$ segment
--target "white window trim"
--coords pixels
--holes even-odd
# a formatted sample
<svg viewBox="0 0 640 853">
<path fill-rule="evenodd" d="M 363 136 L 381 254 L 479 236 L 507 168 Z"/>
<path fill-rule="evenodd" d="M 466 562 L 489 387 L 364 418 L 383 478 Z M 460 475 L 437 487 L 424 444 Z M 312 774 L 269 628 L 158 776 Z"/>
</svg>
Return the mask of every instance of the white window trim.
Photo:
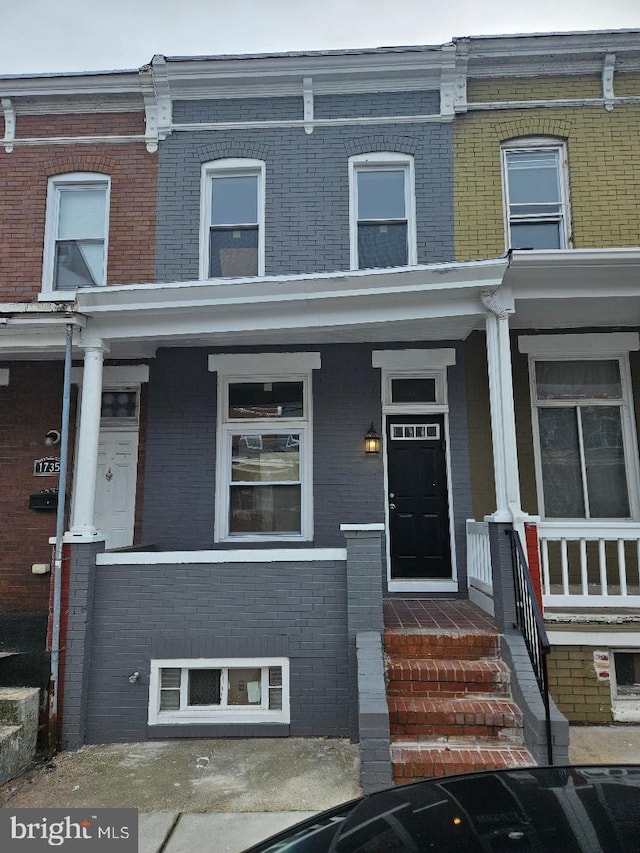
<svg viewBox="0 0 640 853">
<path fill-rule="evenodd" d="M 350 269 L 359 270 L 358 248 L 357 187 L 357 171 L 367 168 L 372 169 L 403 169 L 405 173 L 405 208 L 407 220 L 407 266 L 417 265 L 416 207 L 414 158 L 410 155 L 388 152 L 358 154 L 349 158 L 350 262 Z"/>
<path fill-rule="evenodd" d="M 258 207 L 258 276 L 265 276 L 265 179 L 266 167 L 264 161 L 246 158 L 227 158 L 208 162 L 202 165 L 200 199 L 200 279 L 209 280 L 209 260 L 210 242 L 209 238 L 211 217 L 211 180 L 213 176 L 223 174 L 229 177 L 252 175 L 256 175 L 258 179 L 257 201 Z"/>
<path fill-rule="evenodd" d="M 381 368 L 382 387 L 381 394 L 383 414 L 418 414 L 422 415 L 444 413 L 448 413 L 447 367 L 455 365 L 456 361 L 455 348 L 441 349 L 375 350 L 372 353 L 372 366 Z M 422 378 L 435 380 L 436 400 L 432 403 L 392 403 L 392 380 L 402 378 Z"/>
<path fill-rule="evenodd" d="M 638 486 L 640 479 L 640 462 L 638 458 L 631 372 L 628 352 L 638 349 L 638 333 L 596 334 L 523 336 L 519 340 L 519 350 L 528 354 L 531 411 L 538 511 L 541 518 L 546 519 L 544 512 L 544 497 L 540 442 L 538 424 L 538 409 L 543 406 L 538 402 L 536 392 L 535 363 L 542 361 L 573 360 L 577 361 L 600 360 L 615 360 L 619 362 L 623 401 L 619 404 L 624 446 L 624 454 L 630 510 L 630 520 L 640 520 L 640 497 Z M 571 405 L 570 400 L 546 403 L 546 407 Z M 605 523 L 607 519 L 596 518 L 583 520 L 597 524 Z M 554 517 L 548 520 L 560 522 L 574 520 Z M 617 401 L 610 401 L 610 405 L 616 405 Z M 610 521 L 625 520 L 617 518 Z"/>
<path fill-rule="evenodd" d="M 218 402 L 216 450 L 216 476 L 214 542 L 219 542 L 313 541 L 313 492 L 312 369 L 320 366 L 320 353 L 253 353 L 245 355 L 222 354 L 209 356 L 209 370 L 218 370 L 217 398 Z M 255 433 L 279 433 L 288 431 L 301 433 L 300 475 L 301 479 L 301 530 L 299 534 L 257 533 L 230 534 L 228 530 L 231 468 L 230 435 L 238 432 Z M 299 381 L 303 383 L 303 418 L 282 419 L 233 420 L 228 418 L 228 386 L 235 381 L 275 382 L 284 381 Z"/>
<path fill-rule="evenodd" d="M 63 300 L 70 300 L 74 298 L 75 291 L 70 290 L 56 291 L 53 286 L 55 258 L 55 250 L 58 227 L 60 189 L 74 185 L 93 186 L 105 189 L 105 222 L 104 245 L 104 264 L 102 280 L 98 286 L 103 286 L 107 283 L 108 249 L 111 177 L 103 173 L 76 172 L 59 175 L 49 178 L 48 185 L 46 210 L 42 284 L 41 290 L 42 294 L 54 294 Z"/>
<path fill-rule="evenodd" d="M 561 213 L 561 249 L 569 249 L 573 247 L 572 233 L 567 150 L 565 142 L 554 137 L 524 137 L 503 143 L 501 149 L 502 189 L 504 226 L 505 230 L 505 248 L 508 252 L 511 248 L 508 187 L 507 154 L 511 151 L 536 151 L 551 149 L 559 152 L 560 177 Z"/>
<path fill-rule="evenodd" d="M 159 659 L 151 660 L 148 711 L 148 725 L 226 724 L 249 723 L 277 723 L 288 724 L 290 720 L 290 692 L 289 683 L 290 675 L 289 658 L 223 658 Z M 235 706 L 184 708 L 178 711 L 160 711 L 160 671 L 165 668 L 194 669 L 262 668 L 262 696 L 268 700 L 268 691 L 264 690 L 265 671 L 268 679 L 268 667 L 280 667 L 282 671 L 282 710 L 271 710 L 267 707 L 255 708 L 246 708 Z M 183 703 L 186 697 L 186 680 L 182 679 L 181 690 Z"/>
</svg>

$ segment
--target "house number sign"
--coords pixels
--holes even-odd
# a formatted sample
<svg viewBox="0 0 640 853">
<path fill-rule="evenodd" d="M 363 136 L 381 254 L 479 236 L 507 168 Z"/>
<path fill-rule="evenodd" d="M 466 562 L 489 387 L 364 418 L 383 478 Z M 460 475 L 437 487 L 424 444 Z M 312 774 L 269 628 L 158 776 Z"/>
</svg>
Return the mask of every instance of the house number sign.
<svg viewBox="0 0 640 853">
<path fill-rule="evenodd" d="M 43 458 L 34 460 L 34 465 L 33 476 L 45 476 L 58 475 L 60 472 L 60 459 L 52 457 Z"/>
</svg>

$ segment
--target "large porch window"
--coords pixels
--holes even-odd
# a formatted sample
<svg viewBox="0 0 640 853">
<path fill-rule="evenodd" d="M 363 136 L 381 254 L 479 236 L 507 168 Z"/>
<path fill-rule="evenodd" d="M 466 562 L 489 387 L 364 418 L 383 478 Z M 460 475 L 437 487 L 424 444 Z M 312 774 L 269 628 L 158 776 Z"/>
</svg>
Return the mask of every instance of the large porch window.
<svg viewBox="0 0 640 853">
<path fill-rule="evenodd" d="M 627 367 L 624 358 L 533 360 L 532 365 L 532 394 L 535 414 L 538 485 L 542 514 L 547 518 L 582 519 L 625 519 L 633 517 L 631 484 L 628 461 L 633 452 Z"/>
<path fill-rule="evenodd" d="M 227 364 L 247 369 L 219 376 L 218 478 L 216 504 L 216 541 L 280 539 L 285 540 L 307 540 L 312 537 L 311 492 L 311 370 L 303 371 L 307 353 L 280 355 L 280 372 L 275 372 L 279 361 L 278 354 L 263 354 L 263 364 L 260 356 L 235 356 L 210 357 L 214 361 L 226 360 Z M 272 364 L 274 372 L 261 373 L 260 366 L 267 370 Z"/>
</svg>

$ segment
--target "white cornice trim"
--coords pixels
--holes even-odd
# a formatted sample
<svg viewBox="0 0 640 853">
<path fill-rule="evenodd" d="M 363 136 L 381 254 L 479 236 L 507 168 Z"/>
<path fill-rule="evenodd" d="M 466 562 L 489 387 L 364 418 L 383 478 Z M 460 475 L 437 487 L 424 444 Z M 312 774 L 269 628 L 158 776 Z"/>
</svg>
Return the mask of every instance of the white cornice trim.
<svg viewBox="0 0 640 853">
<path fill-rule="evenodd" d="M 375 116 L 334 118 L 306 120 L 302 118 L 298 119 L 232 122 L 210 122 L 178 123 L 172 124 L 172 130 L 178 132 L 190 132 L 261 129 L 305 128 L 309 126 L 318 127 L 334 127 L 354 125 L 416 124 L 449 122 L 453 120 L 453 114 L 446 116 L 438 113 L 424 115 L 396 116 Z"/>
<path fill-rule="evenodd" d="M 382 350 L 372 350 L 372 367 L 390 370 L 404 370 L 441 369 L 456 364 L 456 352 L 454 348 L 424 349 Z"/>
<path fill-rule="evenodd" d="M 212 354 L 208 356 L 208 371 L 224 374 L 243 375 L 252 376 L 286 374 L 297 374 L 321 368 L 321 352 L 301 351 L 299 352 L 228 353 Z"/>
<path fill-rule="evenodd" d="M 518 336 L 518 347 L 520 352 L 537 357 L 570 357 L 594 357 L 617 354 L 624 355 L 632 351 L 640 351 L 640 335 L 635 332 L 620 332 L 616 333 L 597 333 Z"/>
<path fill-rule="evenodd" d="M 1 101 L 4 117 L 4 137 L 2 141 L 6 153 L 12 153 L 14 146 L 15 135 L 16 129 L 16 115 L 14 106 L 10 98 L 2 98 Z"/>
<path fill-rule="evenodd" d="M 130 365 L 118 366 L 108 365 L 103 368 L 103 388 L 111 387 L 134 386 L 138 386 L 148 383 L 149 379 L 149 365 Z M 71 379 L 72 383 L 80 385 L 82 384 L 84 372 L 84 367 L 73 367 L 71 371 Z"/>
</svg>

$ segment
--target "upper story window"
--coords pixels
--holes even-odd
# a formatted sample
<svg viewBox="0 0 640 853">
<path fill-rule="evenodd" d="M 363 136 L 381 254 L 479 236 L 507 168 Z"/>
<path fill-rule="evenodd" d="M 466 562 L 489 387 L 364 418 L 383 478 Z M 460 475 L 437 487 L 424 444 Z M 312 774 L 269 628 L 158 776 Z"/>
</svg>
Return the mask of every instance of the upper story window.
<svg viewBox="0 0 640 853">
<path fill-rule="evenodd" d="M 106 267 L 110 181 L 106 175 L 90 173 L 71 173 L 49 179 L 43 275 L 43 292 L 73 291 L 80 287 L 91 287 L 106 284 Z"/>
<path fill-rule="evenodd" d="M 569 226 L 567 162 L 565 146 L 560 142 L 548 140 L 528 139 L 507 144 L 502 148 L 507 237 L 507 247 L 513 249 L 564 249 L 570 247 L 570 230 Z"/>
<path fill-rule="evenodd" d="M 392 153 L 363 154 L 350 158 L 351 238 L 351 269 L 384 268 L 416 264 L 415 200 L 413 157 Z"/>
<path fill-rule="evenodd" d="M 224 159 L 203 165 L 202 190 L 201 266 L 200 271 L 201 278 L 223 278 L 244 277 L 264 275 L 264 183 L 265 165 L 262 161 L 247 159 Z"/>
</svg>

